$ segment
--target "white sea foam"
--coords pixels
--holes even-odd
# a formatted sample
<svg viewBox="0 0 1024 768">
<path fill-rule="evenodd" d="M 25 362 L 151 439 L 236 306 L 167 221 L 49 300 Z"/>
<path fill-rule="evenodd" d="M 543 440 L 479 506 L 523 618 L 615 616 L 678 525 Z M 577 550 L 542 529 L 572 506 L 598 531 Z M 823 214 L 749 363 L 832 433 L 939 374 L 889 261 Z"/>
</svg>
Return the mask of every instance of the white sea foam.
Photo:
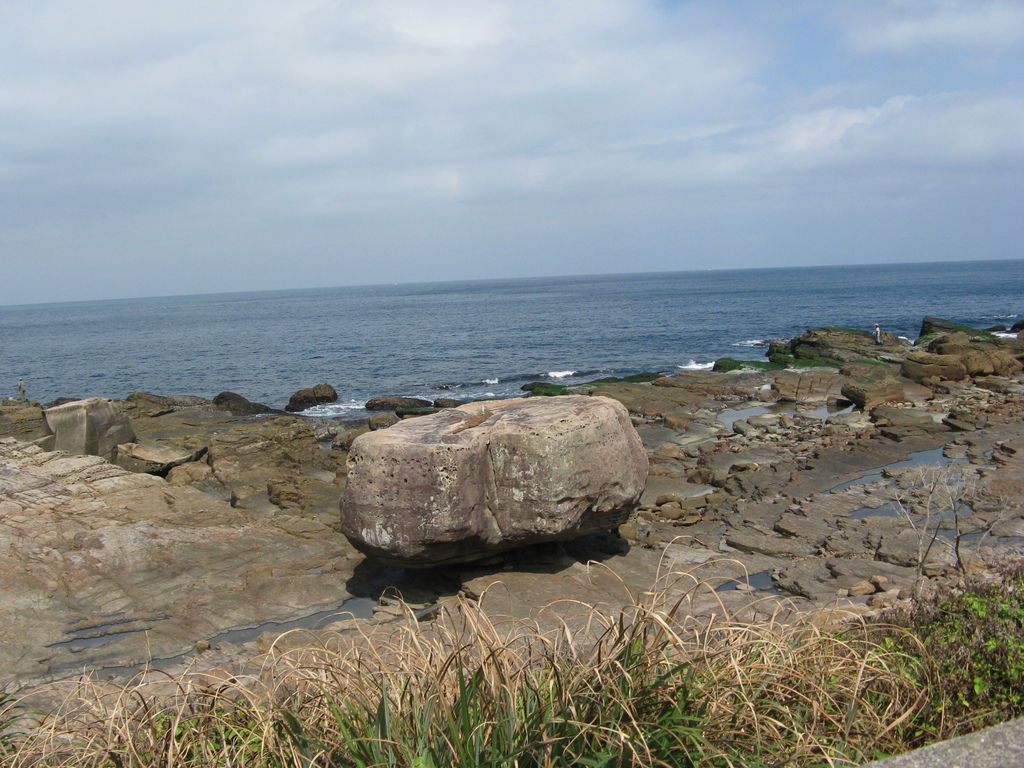
<svg viewBox="0 0 1024 768">
<path fill-rule="evenodd" d="M 693 359 L 691 359 L 685 364 L 677 364 L 677 368 L 684 370 L 709 370 L 713 368 L 715 362 L 699 363 Z"/>
<path fill-rule="evenodd" d="M 546 373 L 547 377 L 556 379 L 569 377 L 575 374 L 577 372 L 574 370 L 566 370 L 564 371 L 551 371 Z"/>
<path fill-rule="evenodd" d="M 1007 338 L 1014 339 L 1018 338 L 1017 333 L 1009 332 L 994 332 L 993 335 L 1002 338 Z"/>
<path fill-rule="evenodd" d="M 499 379 L 497 378 L 489 378 L 482 380 L 481 384 L 482 383 L 491 385 L 499 383 Z"/>
<path fill-rule="evenodd" d="M 732 346 L 745 347 L 763 347 L 768 345 L 769 341 L 765 339 L 749 339 L 732 343 Z"/>
<path fill-rule="evenodd" d="M 364 403 L 360 401 L 352 400 L 345 402 L 339 402 L 317 405 L 302 411 L 302 415 L 307 416 L 321 418 L 328 418 L 342 416 L 349 412 L 363 409 Z"/>
</svg>

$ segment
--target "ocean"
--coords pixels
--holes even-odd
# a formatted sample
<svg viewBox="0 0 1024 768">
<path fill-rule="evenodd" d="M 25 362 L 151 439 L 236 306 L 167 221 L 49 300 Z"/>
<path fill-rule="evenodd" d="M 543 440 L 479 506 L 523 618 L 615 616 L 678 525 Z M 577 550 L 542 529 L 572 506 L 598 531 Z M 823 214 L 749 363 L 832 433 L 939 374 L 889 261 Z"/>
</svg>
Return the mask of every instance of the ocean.
<svg viewBox="0 0 1024 768">
<path fill-rule="evenodd" d="M 527 381 L 580 382 L 599 377 L 707 367 L 720 356 L 763 360 L 765 340 L 796 336 L 810 326 L 833 325 L 869 329 L 875 321 L 891 332 L 915 339 L 924 315 L 935 315 L 977 327 L 1012 324 L 1024 315 L 1024 260 L 702 271 L 386 285 L 167 297 L 0 307 L 0 396 L 14 396 L 21 376 L 32 399 L 97 396 L 123 398 L 134 390 L 211 397 L 225 390 L 280 408 L 294 391 L 325 381 L 338 390 L 340 402 L 310 412 L 322 416 L 358 415 L 365 400 L 378 395 L 468 398 L 515 395 Z"/>
</svg>

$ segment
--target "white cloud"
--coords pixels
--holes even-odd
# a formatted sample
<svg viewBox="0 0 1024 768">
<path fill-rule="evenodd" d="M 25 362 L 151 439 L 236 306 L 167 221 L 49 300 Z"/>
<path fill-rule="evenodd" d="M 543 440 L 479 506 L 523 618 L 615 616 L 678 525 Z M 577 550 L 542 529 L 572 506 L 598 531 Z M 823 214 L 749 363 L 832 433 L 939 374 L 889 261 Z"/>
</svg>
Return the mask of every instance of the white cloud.
<svg viewBox="0 0 1024 768">
<path fill-rule="evenodd" d="M 58 174 L 62 188 L 97 191 L 124 183 L 161 186 L 166 175 L 206 165 L 210 180 L 194 184 L 192 194 L 225 190 L 237 178 L 239 200 L 293 201 L 299 211 L 320 209 L 327 198 L 336 206 L 401 199 L 462 198 L 480 189 L 491 195 L 506 177 L 511 195 L 545 184 L 550 166 L 570 167 L 581 158 L 596 160 L 619 144 L 640 141 L 689 123 L 738 113 L 761 64 L 756 43 L 740 33 L 692 24 L 684 12 L 666 14 L 655 5 L 622 0 L 559 3 L 446 1 L 428 5 L 407 0 L 366 3 L 180 3 L 172 11 L 145 11 L 136 3 L 105 0 L 98 2 L 53 2 L 42 15 L 22 7 L 0 38 L 0 63 L 10 75 L 0 86 L 0 139 L 19 162 L 18 173 L 36 177 L 42 188 Z M 188 185 L 174 185 L 176 194 L 189 194 Z M 69 152 L 83 162 L 67 163 Z M 311 200 L 301 200 L 304 184 Z"/>
<path fill-rule="evenodd" d="M 317 252 L 336 240 L 367 245 L 388 239 L 393 262 L 415 258 L 419 234 L 433 227 L 438 253 L 466 263 L 466 249 L 494 230 L 503 233 L 510 253 L 523 241 L 544 264 L 543 242 L 584 241 L 592 223 L 595 249 L 607 246 L 601 227 L 673 229 L 683 213 L 753 209 L 782 189 L 796 214 L 842 187 L 869 199 L 881 189 L 916 189 L 926 179 L 951 178 L 980 187 L 1000 175 L 1021 177 L 1023 124 L 1020 62 L 1004 55 L 985 71 L 965 66 L 963 51 L 1010 50 L 1021 41 L 1020 4 L 865 0 L 842 13 L 744 0 L 738 4 L 652 0 L 374 0 L 185 0 L 162 7 L 121 0 L 50 0 L 46 3 L 0 2 L 0 250 L 60 254 L 69 241 L 83 258 L 133 251 L 169 263 L 181 252 L 272 254 L 274 247 Z M 850 56 L 842 41 L 862 52 L 913 51 L 916 57 Z"/>
<path fill-rule="evenodd" d="M 1017 2 L 978 0 L 888 0 L 881 3 L 857 3 L 857 8 L 849 13 L 847 34 L 850 46 L 863 53 L 891 52 L 902 53 L 924 48 L 950 47 L 981 50 L 1004 50 L 1024 43 L 1024 6 Z"/>
<path fill-rule="evenodd" d="M 869 199 L 875 193 L 890 195 L 894 185 L 913 191 L 924 178 L 949 177 L 952 183 L 984 183 L 996 168 L 1000 174 L 1024 175 L 1024 102 L 1015 92 L 986 94 L 956 93 L 917 97 L 898 95 L 874 105 L 834 107 L 786 115 L 772 119 L 724 127 L 720 131 L 631 151 L 606 164 L 606 183 L 617 177 L 619 185 L 652 186 L 670 195 L 672 190 L 732 190 L 738 199 L 753 190 L 802 188 L 807 193 L 856 184 L 857 193 Z"/>
</svg>

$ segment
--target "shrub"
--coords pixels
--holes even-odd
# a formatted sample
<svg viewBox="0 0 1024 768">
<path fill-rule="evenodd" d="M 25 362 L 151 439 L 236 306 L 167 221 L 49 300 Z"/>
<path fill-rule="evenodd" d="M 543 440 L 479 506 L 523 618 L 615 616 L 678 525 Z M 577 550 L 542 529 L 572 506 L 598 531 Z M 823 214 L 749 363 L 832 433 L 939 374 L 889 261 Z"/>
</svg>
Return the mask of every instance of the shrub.
<svg viewBox="0 0 1024 768">
<path fill-rule="evenodd" d="M 176 695 L 167 695 L 166 680 L 128 684 L 78 683 L 68 694 L 64 707 L 18 744 L 11 766 L 105 768 L 240 766 L 274 768 L 335 768 L 389 766 L 396 768 L 503 767 L 853 765 L 902 748 L 896 736 L 919 709 L 921 698 L 912 655 L 869 639 L 863 625 L 842 633 L 825 631 L 806 621 L 735 622 L 723 616 L 697 621 L 687 615 L 686 597 L 667 604 L 661 592 L 611 617 L 597 610 L 552 633 L 517 622 L 496 622 L 474 602 L 458 599 L 435 625 L 425 630 L 409 612 L 409 623 L 343 643 L 319 641 L 271 653 L 260 684 L 224 681 L 222 685 L 196 685 L 180 679 Z"/>
<path fill-rule="evenodd" d="M 899 628 L 887 641 L 891 647 L 914 654 L 933 668 L 932 678 L 937 682 L 930 691 L 930 705 L 921 724 L 945 737 L 966 733 L 981 727 L 1024 715 L 1024 562 L 1004 566 L 1003 572 L 994 580 L 970 579 L 957 591 L 916 600 L 912 608 L 887 613 L 884 618 Z"/>
</svg>

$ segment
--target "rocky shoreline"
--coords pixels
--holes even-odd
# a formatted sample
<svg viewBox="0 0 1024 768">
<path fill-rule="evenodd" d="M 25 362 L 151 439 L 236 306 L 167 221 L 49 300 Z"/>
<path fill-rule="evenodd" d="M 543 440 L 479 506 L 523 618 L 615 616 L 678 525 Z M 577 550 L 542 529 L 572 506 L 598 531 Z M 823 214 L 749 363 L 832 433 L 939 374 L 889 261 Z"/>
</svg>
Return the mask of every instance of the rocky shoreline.
<svg viewBox="0 0 1024 768">
<path fill-rule="evenodd" d="M 213 400 L 136 393 L 109 406 L 130 424 L 134 439 L 114 445 L 108 458 L 54 451 L 55 433 L 38 404 L 5 402 L 0 409 L 0 575 L 9 598 L 0 606 L 7 689 L 15 690 L 91 671 L 99 677 L 126 675 L 148 665 L 171 673 L 251 675 L 268 648 L 303 641 L 332 642 L 401 620 L 408 608 L 426 623 L 459 599 L 478 600 L 492 613 L 552 626 L 573 621 L 581 604 L 613 612 L 657 588 L 669 599 L 685 598 L 695 616 L 724 610 L 753 619 L 786 611 L 814 612 L 824 623 L 898 604 L 916 589 L 982 569 L 995 558 L 1024 554 L 1024 341 L 933 322 L 920 343 L 827 327 L 769 347 L 768 360 L 638 380 L 603 381 L 564 390 L 575 395 L 610 398 L 624 405 L 646 451 L 650 474 L 634 515 L 616 530 L 527 547 L 473 561 L 416 571 L 368 561 L 340 532 L 338 501 L 346 486 L 348 449 L 359 435 L 432 410 L 439 404 L 389 403 L 360 427 L 274 411 L 227 392 Z M 323 402 L 331 394 L 316 386 L 292 404 Z M 281 632 L 295 626 L 309 630 L 280 639 Z"/>
</svg>

